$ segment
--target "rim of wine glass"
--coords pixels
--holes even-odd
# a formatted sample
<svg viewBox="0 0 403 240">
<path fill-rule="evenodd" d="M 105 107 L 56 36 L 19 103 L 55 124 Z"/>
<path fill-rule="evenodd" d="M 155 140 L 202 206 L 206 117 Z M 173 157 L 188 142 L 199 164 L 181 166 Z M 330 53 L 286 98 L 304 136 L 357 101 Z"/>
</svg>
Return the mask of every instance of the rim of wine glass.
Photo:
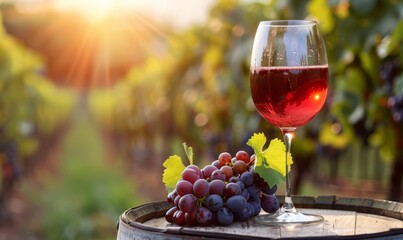
<svg viewBox="0 0 403 240">
<path fill-rule="evenodd" d="M 289 20 L 271 20 L 261 21 L 260 24 L 262 25 L 274 27 L 285 27 L 283 26 L 291 27 L 295 26 L 296 27 L 305 26 L 309 26 L 318 25 L 318 23 L 316 21 L 312 20 L 298 20 L 293 19 Z"/>
</svg>

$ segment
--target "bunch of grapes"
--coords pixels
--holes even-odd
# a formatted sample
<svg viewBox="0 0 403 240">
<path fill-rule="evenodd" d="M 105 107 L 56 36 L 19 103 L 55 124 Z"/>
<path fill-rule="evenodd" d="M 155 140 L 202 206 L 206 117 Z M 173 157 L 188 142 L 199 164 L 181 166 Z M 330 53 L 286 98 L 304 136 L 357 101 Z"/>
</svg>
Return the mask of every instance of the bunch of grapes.
<svg viewBox="0 0 403 240">
<path fill-rule="evenodd" d="M 278 200 L 274 194 L 278 188 L 275 184 L 272 188 L 254 171 L 255 155 L 250 156 L 246 151 L 238 151 L 233 159 L 229 153 L 225 152 L 221 153 L 217 160 L 201 169 L 195 165 L 190 165 L 186 167 L 182 173 L 182 179 L 177 182 L 175 190 L 168 194 L 167 201 L 173 205 L 166 213 L 165 218 L 168 222 L 183 226 L 189 226 L 218 224 L 224 226 L 230 225 L 234 221 L 246 221 L 259 214 L 262 209 L 269 213 L 273 213 L 277 211 L 279 207 Z"/>
</svg>

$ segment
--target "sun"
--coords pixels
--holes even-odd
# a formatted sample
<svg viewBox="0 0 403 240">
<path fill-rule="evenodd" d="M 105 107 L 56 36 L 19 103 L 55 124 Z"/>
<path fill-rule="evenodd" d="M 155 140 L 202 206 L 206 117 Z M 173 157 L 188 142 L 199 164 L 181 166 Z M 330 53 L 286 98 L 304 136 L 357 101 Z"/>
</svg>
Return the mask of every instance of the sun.
<svg viewBox="0 0 403 240">
<path fill-rule="evenodd" d="M 95 22 L 102 20 L 111 13 L 118 10 L 118 1 L 114 0 L 55 0 L 53 3 L 55 9 L 62 11 L 72 11 L 80 13 L 84 17 L 89 20 Z"/>
</svg>

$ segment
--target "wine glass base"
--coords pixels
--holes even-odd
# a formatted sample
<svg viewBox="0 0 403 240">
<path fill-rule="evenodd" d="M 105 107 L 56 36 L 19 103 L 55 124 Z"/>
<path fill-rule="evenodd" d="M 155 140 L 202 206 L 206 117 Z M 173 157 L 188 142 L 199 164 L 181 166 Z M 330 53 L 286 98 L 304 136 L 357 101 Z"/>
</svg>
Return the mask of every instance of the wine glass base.
<svg viewBox="0 0 403 240">
<path fill-rule="evenodd" d="M 319 223 L 323 221 L 324 219 L 323 217 L 319 215 L 307 214 L 299 212 L 285 212 L 279 211 L 279 212 L 272 214 L 259 215 L 254 218 L 255 221 L 260 224 L 265 225 L 275 225 L 296 224 L 310 224 Z"/>
</svg>

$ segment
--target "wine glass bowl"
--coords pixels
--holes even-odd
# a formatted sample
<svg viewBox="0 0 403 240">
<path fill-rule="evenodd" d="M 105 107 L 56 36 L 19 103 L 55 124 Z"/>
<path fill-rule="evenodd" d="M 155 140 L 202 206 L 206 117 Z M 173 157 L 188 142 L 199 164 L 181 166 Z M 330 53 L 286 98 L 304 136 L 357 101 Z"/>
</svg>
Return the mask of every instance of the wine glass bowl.
<svg viewBox="0 0 403 240">
<path fill-rule="evenodd" d="M 278 20 L 274 21 L 260 21 L 254 40 L 250 68 L 250 88 L 253 101 L 258 112 L 263 118 L 282 131 L 286 147 L 286 162 L 285 169 L 288 165 L 288 155 L 290 151 L 293 134 L 296 129 L 308 123 L 322 108 L 326 99 L 328 88 L 328 66 L 325 45 L 317 23 L 309 20 Z M 261 215 L 255 218 L 257 222 L 265 224 L 306 223 L 319 222 L 323 220 L 322 216 L 303 214 L 297 211 L 292 203 L 289 173 L 287 168 L 286 173 L 286 190 L 285 203 L 275 215 Z"/>
</svg>

